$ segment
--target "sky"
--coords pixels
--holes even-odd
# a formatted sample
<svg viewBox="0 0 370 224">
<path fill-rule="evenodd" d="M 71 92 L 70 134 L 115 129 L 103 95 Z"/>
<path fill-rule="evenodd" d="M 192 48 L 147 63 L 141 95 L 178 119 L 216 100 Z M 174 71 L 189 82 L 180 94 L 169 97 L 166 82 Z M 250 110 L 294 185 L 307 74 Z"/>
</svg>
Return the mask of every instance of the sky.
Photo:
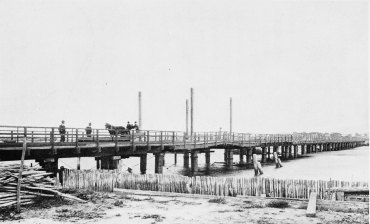
<svg viewBox="0 0 370 224">
<path fill-rule="evenodd" d="M 90 121 L 93 128 L 104 128 L 104 124 L 123 125 L 129 122 L 138 121 L 138 91 L 142 93 L 142 130 L 186 131 L 186 99 L 190 100 L 190 88 L 194 88 L 194 131 L 230 131 L 230 97 L 233 102 L 233 132 L 245 133 L 339 132 L 344 134 L 369 133 L 369 6 L 367 1 L 233 1 L 208 0 L 110 1 L 79 0 L 73 1 L 11 1 L 1 0 L 0 8 L 0 125 L 29 126 L 58 126 L 63 119 L 68 127 L 85 127 Z"/>
</svg>

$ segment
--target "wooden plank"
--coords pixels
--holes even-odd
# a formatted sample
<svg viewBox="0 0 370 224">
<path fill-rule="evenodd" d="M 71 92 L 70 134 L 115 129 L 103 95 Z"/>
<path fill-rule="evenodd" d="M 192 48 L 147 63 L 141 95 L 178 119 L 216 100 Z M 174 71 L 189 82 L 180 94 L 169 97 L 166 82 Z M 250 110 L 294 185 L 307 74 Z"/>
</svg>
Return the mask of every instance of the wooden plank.
<svg viewBox="0 0 370 224">
<path fill-rule="evenodd" d="M 316 201 L 317 193 L 315 192 L 311 192 L 308 205 L 307 207 L 306 216 L 311 217 L 315 217 L 316 215 Z"/>
</svg>

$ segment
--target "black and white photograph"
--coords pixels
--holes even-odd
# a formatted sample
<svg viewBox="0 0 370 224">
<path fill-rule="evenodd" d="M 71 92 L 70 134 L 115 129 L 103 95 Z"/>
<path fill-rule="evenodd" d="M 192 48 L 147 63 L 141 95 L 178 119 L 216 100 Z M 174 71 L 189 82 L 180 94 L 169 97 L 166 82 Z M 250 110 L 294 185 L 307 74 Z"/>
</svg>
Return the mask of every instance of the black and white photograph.
<svg viewBox="0 0 370 224">
<path fill-rule="evenodd" d="M 369 0 L 265 0 L 135 0 L 0 0 L 0 223 L 18 224 L 107 223 L 148 224 L 217 224 L 234 223 L 269 224 L 352 224 L 369 223 L 369 21 Z"/>
</svg>

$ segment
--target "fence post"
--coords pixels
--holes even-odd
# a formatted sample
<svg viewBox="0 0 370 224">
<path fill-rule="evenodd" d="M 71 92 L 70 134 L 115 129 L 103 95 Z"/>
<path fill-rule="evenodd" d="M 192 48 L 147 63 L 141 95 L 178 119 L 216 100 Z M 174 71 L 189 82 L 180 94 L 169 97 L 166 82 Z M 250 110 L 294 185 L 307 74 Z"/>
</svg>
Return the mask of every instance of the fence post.
<svg viewBox="0 0 370 224">
<path fill-rule="evenodd" d="M 11 131 L 11 140 L 13 140 L 13 131 Z"/>
</svg>

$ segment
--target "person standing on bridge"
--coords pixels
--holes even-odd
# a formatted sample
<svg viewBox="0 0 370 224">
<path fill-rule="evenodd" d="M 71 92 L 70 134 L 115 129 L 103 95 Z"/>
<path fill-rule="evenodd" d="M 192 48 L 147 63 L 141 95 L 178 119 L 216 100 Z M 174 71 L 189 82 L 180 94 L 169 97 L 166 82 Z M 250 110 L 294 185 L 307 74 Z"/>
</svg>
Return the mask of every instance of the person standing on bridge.
<svg viewBox="0 0 370 224">
<path fill-rule="evenodd" d="M 131 130 L 131 125 L 129 121 L 128 120 L 126 128 L 129 130 Z"/>
<path fill-rule="evenodd" d="M 92 130 L 91 125 L 91 121 L 88 126 L 87 126 L 85 130 L 86 132 L 87 137 L 91 137 Z"/>
<path fill-rule="evenodd" d="M 66 131 L 64 123 L 64 120 L 62 120 L 62 124 L 60 125 L 58 129 L 59 131 L 59 133 L 61 137 L 60 142 L 65 142 L 65 135 Z"/>
</svg>

